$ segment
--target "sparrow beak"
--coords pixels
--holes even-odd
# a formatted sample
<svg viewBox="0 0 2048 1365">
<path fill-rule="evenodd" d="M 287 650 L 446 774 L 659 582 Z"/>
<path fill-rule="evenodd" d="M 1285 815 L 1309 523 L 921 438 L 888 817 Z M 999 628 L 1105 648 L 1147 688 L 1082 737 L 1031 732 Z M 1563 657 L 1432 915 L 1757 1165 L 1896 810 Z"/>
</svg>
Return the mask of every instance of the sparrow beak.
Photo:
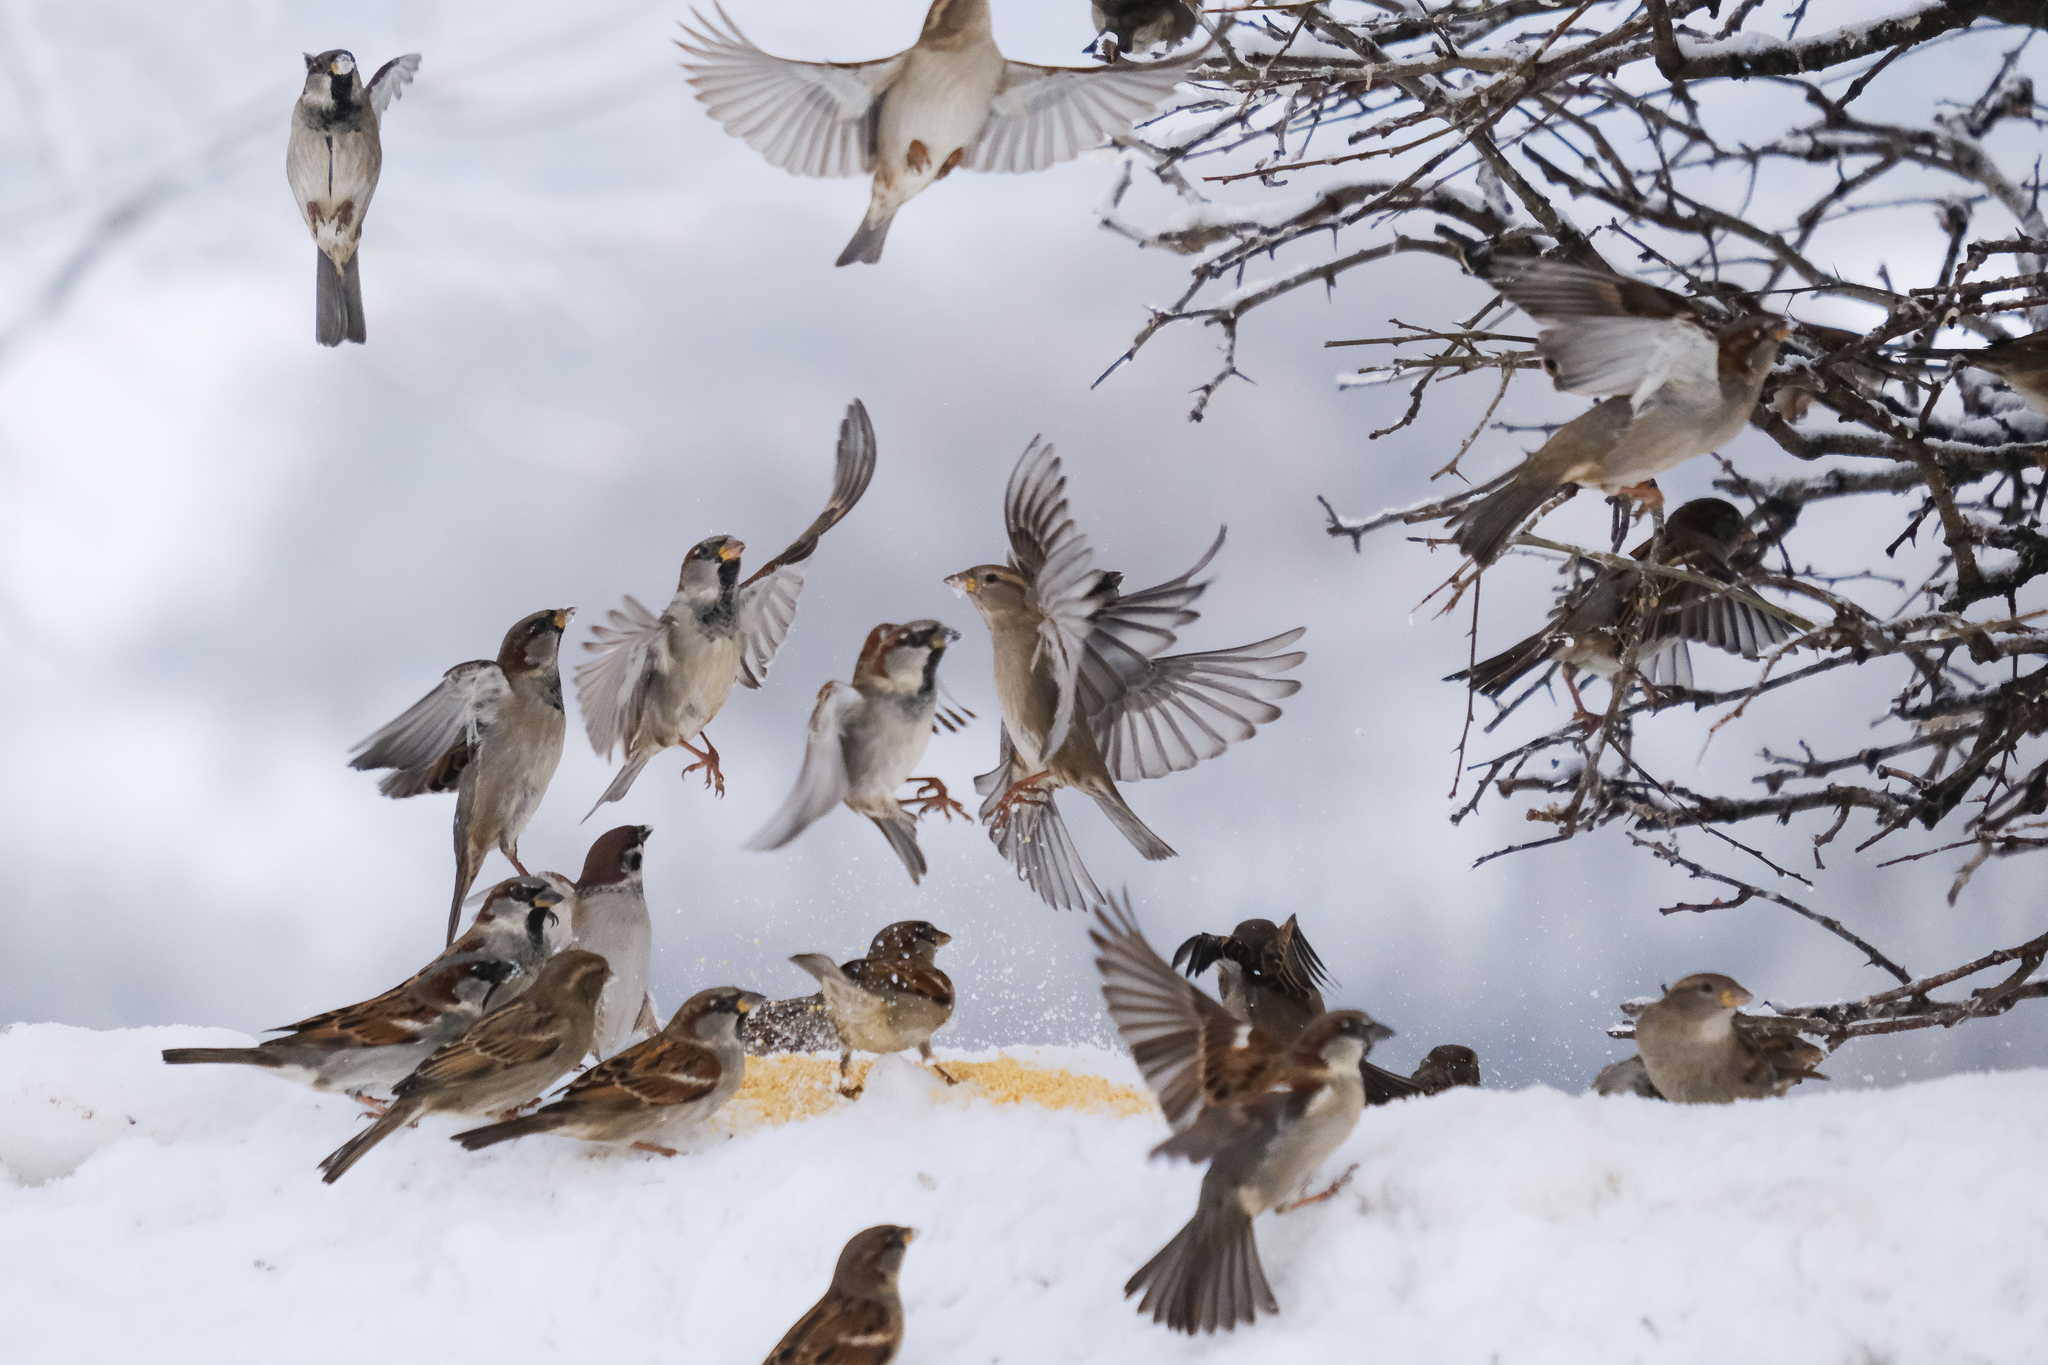
<svg viewBox="0 0 2048 1365">
<path fill-rule="evenodd" d="M 736 540 L 730 540 L 718 550 L 717 556 L 720 562 L 729 562 L 739 559 L 746 547 L 744 543 Z"/>
<path fill-rule="evenodd" d="M 1725 1008 L 1734 1009 L 1749 1002 L 1753 997 L 1749 991 L 1738 986 L 1721 992 L 1719 999 L 1720 1004 Z"/>
<path fill-rule="evenodd" d="M 942 580 L 944 584 L 954 589 L 955 593 L 973 593 L 976 589 L 975 581 L 970 575 L 963 572 L 949 576 Z"/>
<path fill-rule="evenodd" d="M 1395 1037 L 1395 1031 L 1389 1027 L 1374 1021 L 1367 1026 L 1367 1035 L 1370 1042 L 1377 1043 Z"/>
<path fill-rule="evenodd" d="M 1778 341 L 1782 341 L 1792 332 L 1792 324 L 1787 320 L 1781 320 L 1774 325 L 1771 335 Z"/>
<path fill-rule="evenodd" d="M 960 632 L 951 628 L 939 626 L 928 632 L 926 641 L 927 647 L 935 651 L 943 650 L 951 643 L 961 639 Z"/>
<path fill-rule="evenodd" d="M 553 617 L 553 625 L 558 631 L 565 630 L 576 609 L 572 607 L 557 610 Z"/>
<path fill-rule="evenodd" d="M 939 931 L 935 941 L 938 946 L 944 946 L 952 941 L 952 936 L 944 931 Z"/>
<path fill-rule="evenodd" d="M 906 1245 L 910 1244 L 915 1238 L 916 1234 L 914 1229 L 905 1228 L 902 1232 L 902 1242 Z"/>
<path fill-rule="evenodd" d="M 562 903 L 564 896 L 551 887 L 536 892 L 532 899 L 534 905 L 544 908 L 551 907 Z"/>
</svg>

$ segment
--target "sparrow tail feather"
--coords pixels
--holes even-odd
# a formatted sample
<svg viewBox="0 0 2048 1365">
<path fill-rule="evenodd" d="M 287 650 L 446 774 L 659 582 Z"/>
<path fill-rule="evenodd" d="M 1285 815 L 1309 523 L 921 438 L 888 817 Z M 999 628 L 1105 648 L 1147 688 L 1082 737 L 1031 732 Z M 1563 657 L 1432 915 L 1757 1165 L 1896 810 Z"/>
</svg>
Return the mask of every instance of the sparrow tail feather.
<svg viewBox="0 0 2048 1365">
<path fill-rule="evenodd" d="M 372 1148 L 397 1129 L 412 1121 L 418 1115 L 419 1105 L 401 1100 L 395 1103 L 369 1127 L 338 1148 L 320 1163 L 323 1183 L 331 1184 L 338 1180 Z"/>
<path fill-rule="evenodd" d="M 1113 786 L 1102 792 L 1089 792 L 1102 811 L 1138 852 L 1147 860 L 1158 861 L 1176 856 L 1176 852 L 1145 825 L 1129 807 Z"/>
<path fill-rule="evenodd" d="M 854 263 L 878 263 L 881 258 L 886 237 L 894 216 L 893 212 L 877 221 L 864 220 L 835 262 L 835 266 L 845 266 Z"/>
<path fill-rule="evenodd" d="M 177 1048 L 163 1050 L 162 1055 L 164 1062 L 171 1065 L 221 1063 L 247 1064 L 274 1068 L 284 1065 L 284 1061 L 273 1053 L 257 1048 Z"/>
<path fill-rule="evenodd" d="M 1490 565 L 1498 558 L 1520 526 L 1558 490 L 1555 484 L 1517 477 L 1460 515 L 1453 537 L 1459 548 L 1481 566 Z"/>
<path fill-rule="evenodd" d="M 606 803 L 619 801 L 627 794 L 639 774 L 653 755 L 653 751 L 630 757 L 603 794 L 584 818 L 585 822 Z"/>
<path fill-rule="evenodd" d="M 1126 1296 L 1145 1290 L 1138 1311 L 1151 1314 L 1154 1321 L 1191 1335 L 1252 1323 L 1259 1309 L 1275 1314 L 1278 1309 L 1259 1260 L 1250 1216 L 1231 1190 L 1212 1200 L 1206 1190 L 1202 1206 L 1181 1232 L 1132 1277 L 1123 1290 Z"/>
<path fill-rule="evenodd" d="M 466 1150 L 475 1151 L 524 1136 L 553 1131 L 557 1125 L 556 1118 L 543 1113 L 522 1117 L 455 1134 L 452 1140 L 459 1142 Z"/>
<path fill-rule="evenodd" d="M 316 248 L 316 339 L 320 345 L 338 346 L 345 340 L 363 343 L 366 339 L 361 296 L 358 255 L 351 255 L 346 265 L 338 270 L 327 256 Z"/>
<path fill-rule="evenodd" d="M 915 885 L 928 870 L 926 860 L 917 842 L 914 823 L 906 814 L 893 819 L 870 817 L 906 867 Z"/>
</svg>

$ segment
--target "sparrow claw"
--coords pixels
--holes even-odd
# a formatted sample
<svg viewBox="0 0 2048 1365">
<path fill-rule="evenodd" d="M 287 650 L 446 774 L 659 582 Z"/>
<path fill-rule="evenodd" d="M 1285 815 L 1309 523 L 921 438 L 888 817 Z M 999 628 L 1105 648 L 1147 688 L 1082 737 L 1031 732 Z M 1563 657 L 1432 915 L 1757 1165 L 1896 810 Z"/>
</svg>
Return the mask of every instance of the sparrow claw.
<svg viewBox="0 0 2048 1365">
<path fill-rule="evenodd" d="M 672 1158 L 678 1155 L 678 1152 L 674 1149 L 650 1143 L 637 1141 L 630 1144 L 631 1150 L 646 1152 Z"/>
<path fill-rule="evenodd" d="M 686 742 L 680 742 L 680 747 L 697 756 L 697 761 L 685 767 L 680 775 L 684 778 L 701 768 L 705 770 L 705 786 L 713 789 L 716 796 L 722 798 L 726 792 L 718 752 L 707 736 L 701 733 L 697 736 L 703 746 L 701 750 Z"/>
<path fill-rule="evenodd" d="M 1048 770 L 1014 782 L 1003 794 L 990 814 L 989 827 L 992 832 L 1000 832 L 1007 826 L 1018 804 L 1041 804 L 1051 799 L 1051 793 L 1042 789 L 1042 785 L 1050 780 L 1053 774 Z"/>
<path fill-rule="evenodd" d="M 920 783 L 919 790 L 901 804 L 908 808 L 915 805 L 914 817 L 919 819 L 935 813 L 942 815 L 950 822 L 956 812 L 964 819 L 968 816 L 965 807 L 950 796 L 942 780 L 936 777 L 913 777 L 908 780 Z"/>
<path fill-rule="evenodd" d="M 1279 1212 L 1290 1212 L 1306 1206 L 1327 1201 L 1333 1198 L 1350 1184 L 1359 1166 L 1355 1163 L 1326 1189 L 1316 1194 L 1306 1196 L 1281 1208 Z"/>
<path fill-rule="evenodd" d="M 357 1100 L 366 1110 L 365 1117 L 374 1118 L 381 1118 L 389 1111 L 390 1103 L 359 1093 L 352 1093 L 351 1097 Z"/>
<path fill-rule="evenodd" d="M 858 1100 L 864 1091 L 864 1084 L 856 1084 L 850 1087 L 844 1086 L 839 1088 L 837 1092 L 841 1097 L 851 1100 Z"/>
<path fill-rule="evenodd" d="M 941 1065 L 934 1061 L 931 1069 L 949 1086 L 960 1084 L 958 1079 L 950 1075 Z"/>
</svg>

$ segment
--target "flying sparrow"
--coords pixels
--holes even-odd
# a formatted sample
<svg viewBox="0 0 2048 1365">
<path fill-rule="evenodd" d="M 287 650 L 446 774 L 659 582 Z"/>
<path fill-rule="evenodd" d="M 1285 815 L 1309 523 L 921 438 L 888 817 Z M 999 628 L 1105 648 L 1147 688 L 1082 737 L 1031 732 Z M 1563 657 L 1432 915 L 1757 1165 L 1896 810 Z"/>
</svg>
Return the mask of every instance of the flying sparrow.
<svg viewBox="0 0 2048 1365">
<path fill-rule="evenodd" d="M 915 46 L 904 52 L 864 63 L 810 63 L 775 57 L 753 46 L 719 7 L 723 27 L 692 11 L 700 30 L 684 24 L 689 79 L 711 116 L 778 166 L 802 177 L 841 177 L 873 173 L 872 204 L 836 264 L 879 262 L 890 223 L 903 205 L 956 168 L 997 173 L 1032 172 L 1071 159 L 1151 113 L 1195 64 L 1193 59 L 1103 68 L 1045 67 L 1007 61 L 994 43 L 988 0 L 934 0 Z"/>
<path fill-rule="evenodd" d="M 1662 999 L 1643 1010 L 1636 1020 L 1636 1041 L 1650 1082 L 1664 1099 L 1679 1103 L 1728 1103 L 1738 1099 L 1780 1096 L 1801 1080 L 1827 1078 L 1813 1069 L 1827 1055 L 1820 1048 L 1757 1017 L 1739 1015 L 1736 1010 L 1754 997 L 1727 975 L 1704 973 L 1688 976 L 1669 988 Z"/>
<path fill-rule="evenodd" d="M 316 340 L 324 346 L 338 346 L 344 339 L 362 344 L 366 338 L 357 253 L 362 228 L 381 173 L 381 117 L 413 78 L 422 59 L 416 52 L 391 60 L 376 72 L 366 90 L 352 54 L 339 49 L 305 57 L 307 80 L 293 112 L 286 167 L 289 183 L 317 247 Z"/>
<path fill-rule="evenodd" d="M 723 794 L 724 783 L 717 752 L 706 737 L 701 750 L 692 744 L 724 704 L 735 682 L 759 689 L 793 621 L 805 574 L 800 565 L 816 550 L 819 539 L 859 501 L 875 472 L 875 434 L 862 402 L 854 400 L 840 426 L 833 491 L 824 510 L 797 540 L 743 583 L 739 579 L 744 543 L 728 535 L 712 536 L 693 547 L 684 558 L 676 594 L 659 618 L 629 595 L 583 647 L 599 656 L 576 669 L 577 695 L 593 750 L 608 761 L 615 747 L 624 749 L 624 765 L 596 805 L 622 799 L 648 761 L 667 747 L 681 746 L 697 758 L 683 773 L 704 769 L 706 784 Z"/>
<path fill-rule="evenodd" d="M 856 1233 L 841 1252 L 827 1294 L 792 1327 L 765 1359 L 764 1365 L 886 1365 L 897 1357 L 904 1333 L 904 1317 L 897 1282 L 905 1247 L 914 1239 L 913 1229 L 885 1224 Z"/>
<path fill-rule="evenodd" d="M 1068 837 L 1052 797 L 1056 788 L 1072 787 L 1089 796 L 1142 856 L 1157 861 L 1175 853 L 1130 810 L 1115 783 L 1167 775 L 1217 755 L 1282 714 L 1271 701 L 1294 694 L 1300 683 L 1272 676 L 1298 666 L 1306 654 L 1280 652 L 1300 638 L 1302 627 L 1237 649 L 1157 658 L 1199 614 L 1188 607 L 1208 585 L 1191 581 L 1221 548 L 1223 532 L 1194 567 L 1166 583 L 1129 595 L 1120 593 L 1122 574 L 1092 568 L 1092 550 L 1068 514 L 1064 475 L 1053 448 L 1033 439 L 1010 478 L 1003 508 L 1012 551 L 1008 565 L 981 564 L 943 580 L 968 595 L 990 630 L 995 652 L 995 685 L 1003 716 L 998 767 L 975 780 L 986 800 L 979 813 L 998 848 L 1039 895 L 1056 908 L 1082 908 L 1102 898 Z"/>
<path fill-rule="evenodd" d="M 723 1106 L 739 1089 L 745 1072 L 740 1038 L 748 1013 L 766 997 L 733 987 L 718 987 L 691 996 L 661 1031 L 578 1076 L 561 1099 L 532 1114 L 457 1134 L 454 1139 L 472 1151 L 535 1133 L 556 1133 L 596 1143 L 621 1144 L 667 1156 L 677 1155 L 673 1145 Z"/>
<path fill-rule="evenodd" d="M 1591 1089 L 1602 1095 L 1633 1095 L 1644 1098 L 1660 1100 L 1664 1098 L 1651 1081 L 1646 1067 L 1639 1054 L 1607 1064 L 1597 1075 Z"/>
<path fill-rule="evenodd" d="M 1536 348 L 1559 390 L 1611 396 L 1561 428 L 1516 468 L 1507 484 L 1451 519 L 1457 546 L 1481 565 L 1492 564 L 1528 517 L 1569 484 L 1661 502 L 1661 495 L 1643 482 L 1727 443 L 1746 426 L 1790 323 L 1774 314 L 1754 314 L 1719 323 L 1682 296 L 1625 277 L 1553 261 L 1538 261 L 1498 284 L 1502 292 L 1542 326 Z"/>
<path fill-rule="evenodd" d="M 1100 38 L 1082 50 L 1096 53 L 1102 60 L 1112 62 L 1129 53 L 1148 49 L 1156 45 L 1174 46 L 1192 34 L 1197 26 L 1196 10 L 1187 0 L 1091 0 L 1091 18 Z"/>
<path fill-rule="evenodd" d="M 881 624 L 870 633 L 855 665 L 852 684 L 829 682 L 821 689 L 809 725 L 804 762 L 795 787 L 775 816 L 746 846 L 759 852 L 784 847 L 816 820 L 841 804 L 873 820 L 917 884 L 927 870 L 909 805 L 917 805 L 919 814 L 965 812 L 936 777 L 911 778 L 933 734 L 937 706 L 936 671 L 945 649 L 960 634 L 931 619 L 901 625 Z M 912 779 L 922 785 L 909 803 L 897 801 L 895 790 Z"/>
<path fill-rule="evenodd" d="M 271 1031 L 286 1034 L 250 1048 L 175 1048 L 162 1052 L 166 1064 L 231 1063 L 263 1067 L 315 1089 L 362 1096 L 387 1092 L 437 1049 L 461 1036 L 485 1011 L 525 990 L 556 946 L 554 906 L 563 898 L 545 882 L 529 876 L 498 884 L 464 935 L 408 981 L 368 1001 L 325 1012 Z"/>
<path fill-rule="evenodd" d="M 1327 981 L 1323 963 L 1299 929 L 1297 917 L 1293 915 L 1280 927 L 1265 919 L 1243 920 L 1230 935 L 1196 934 L 1175 950 L 1172 964 L 1194 979 L 1213 964 L 1217 969 L 1223 1004 L 1231 1013 L 1260 1027 L 1282 1047 L 1289 1046 L 1326 1008 L 1319 987 Z"/>
<path fill-rule="evenodd" d="M 589 1052 L 598 998 L 610 971 L 602 956 L 572 947 L 552 957 L 525 993 L 483 1015 L 465 1034 L 436 1051 L 393 1088 L 394 1101 L 384 1114 L 322 1161 L 323 1182 L 333 1184 L 383 1138 L 430 1112 L 472 1116 L 501 1115 L 531 1101 L 569 1071 Z"/>
<path fill-rule="evenodd" d="M 395 798 L 456 790 L 454 831 L 456 878 L 447 931 L 452 943 L 463 902 L 489 850 L 495 845 L 523 876 L 527 873 L 518 855 L 518 839 L 542 800 L 561 757 L 565 725 L 558 655 L 561 638 L 574 608 L 538 611 L 515 624 L 506 634 L 496 661 L 475 660 L 450 669 L 436 688 L 393 721 L 356 745 L 352 769 L 394 769 L 378 786 L 383 795 Z"/>
<path fill-rule="evenodd" d="M 1983 347 L 1971 349 L 1939 348 L 1916 348 L 1903 353 L 1914 356 L 1941 357 L 1991 373 L 2011 386 L 2036 410 L 2048 412 L 2048 331 L 2040 331 L 2024 336 L 1998 339 Z"/>
<path fill-rule="evenodd" d="M 873 938 L 866 957 L 838 965 L 823 953 L 796 954 L 790 960 L 820 981 L 826 1011 L 840 1039 L 842 1094 L 859 1095 L 860 1087 L 845 1088 L 853 1050 L 883 1054 L 915 1049 L 949 1085 L 955 1081 L 934 1059 L 929 1039 L 950 1018 L 956 1000 L 950 978 L 934 964 L 936 949 L 950 942 L 952 937 L 925 921 L 902 921 L 887 926 Z"/>
<path fill-rule="evenodd" d="M 636 1033 L 654 1034 L 660 1027 L 648 985 L 651 950 L 651 925 L 643 884 L 643 847 L 652 830 L 648 826 L 630 825 L 612 829 L 592 844 L 571 898 L 572 944 L 603 956 L 613 971 L 599 1002 L 594 1046 L 600 1058 L 618 1053 Z"/>
<path fill-rule="evenodd" d="M 1405 1078 L 1367 1061 L 1362 1063 L 1365 1103 L 1369 1106 L 1385 1104 L 1397 1099 L 1433 1095 L 1461 1086 L 1480 1087 L 1481 1077 L 1476 1053 L 1469 1047 L 1447 1044 L 1434 1047 L 1410 1076 Z"/>
</svg>

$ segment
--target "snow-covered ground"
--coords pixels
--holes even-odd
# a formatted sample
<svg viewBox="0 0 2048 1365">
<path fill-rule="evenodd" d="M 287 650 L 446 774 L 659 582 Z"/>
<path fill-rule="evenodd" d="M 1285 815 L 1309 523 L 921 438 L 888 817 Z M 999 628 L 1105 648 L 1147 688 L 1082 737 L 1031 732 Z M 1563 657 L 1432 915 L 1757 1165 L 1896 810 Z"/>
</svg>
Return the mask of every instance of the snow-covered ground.
<svg viewBox="0 0 2048 1365">
<path fill-rule="evenodd" d="M 1136 1317 L 1119 1286 L 1191 1213 L 1199 1172 L 1144 1159 L 1165 1128 L 1156 1113 L 993 1103 L 966 1084 L 950 1092 L 901 1061 L 879 1064 L 862 1099 L 792 1123 L 746 1122 L 678 1158 L 602 1155 L 566 1140 L 532 1139 L 472 1156 L 445 1140 L 454 1125 L 431 1119 L 394 1137 L 334 1188 L 319 1183 L 314 1163 L 356 1127 L 357 1106 L 236 1068 L 164 1068 L 159 1048 L 234 1042 L 227 1030 L 180 1027 L 108 1032 L 19 1024 L 0 1039 L 0 1268 L 8 1359 L 39 1362 L 200 1359 L 216 1362 L 755 1362 L 822 1291 L 844 1238 L 875 1221 L 918 1228 L 903 1271 L 908 1365 L 1168 1360 L 1442 1362 L 2015 1362 L 2040 1358 L 2048 1332 L 2048 1183 L 2034 1178 L 2048 1121 L 2048 1070 L 2005 1072 L 1711 1109 L 1529 1090 L 1463 1091 L 1370 1112 L 1324 1175 L 1358 1163 L 1356 1180 L 1332 1202 L 1261 1222 L 1261 1253 L 1284 1312 L 1229 1337 L 1189 1342 Z M 1021 1053 L 1039 1064 L 1134 1081 L 1128 1058 L 1086 1048 Z"/>
</svg>

